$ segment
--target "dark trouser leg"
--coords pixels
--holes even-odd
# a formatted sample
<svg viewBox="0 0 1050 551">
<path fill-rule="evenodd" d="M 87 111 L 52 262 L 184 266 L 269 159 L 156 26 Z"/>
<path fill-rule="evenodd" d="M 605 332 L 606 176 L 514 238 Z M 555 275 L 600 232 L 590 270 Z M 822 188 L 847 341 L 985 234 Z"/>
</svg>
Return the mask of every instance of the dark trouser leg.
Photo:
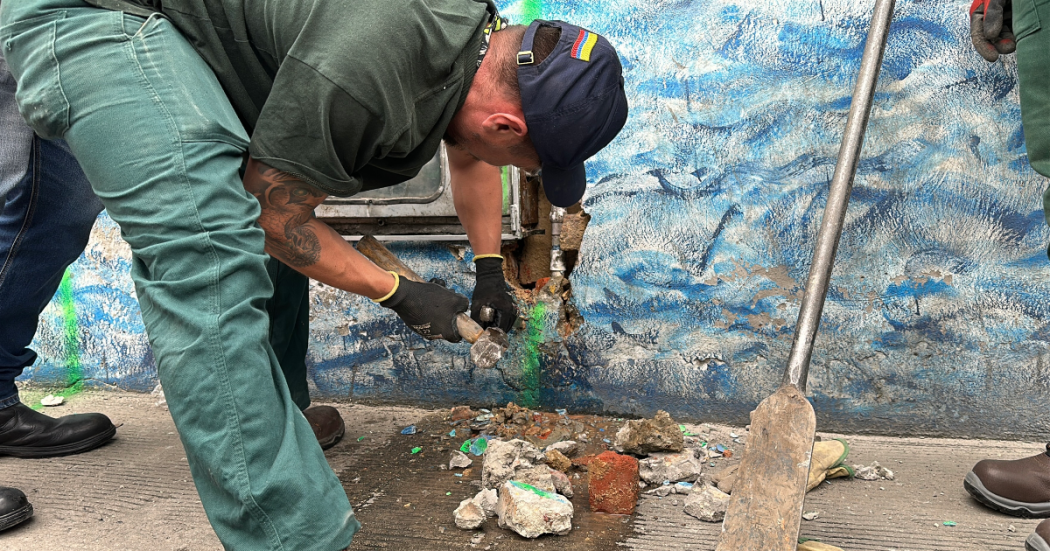
<svg viewBox="0 0 1050 551">
<path fill-rule="evenodd" d="M 270 342 L 283 372 L 293 401 L 302 411 L 311 405 L 307 381 L 307 370 L 305 362 L 309 340 L 309 278 L 291 268 L 271 256 L 267 263 L 267 270 L 274 287 L 274 294 L 265 305 L 270 318 Z"/>
</svg>

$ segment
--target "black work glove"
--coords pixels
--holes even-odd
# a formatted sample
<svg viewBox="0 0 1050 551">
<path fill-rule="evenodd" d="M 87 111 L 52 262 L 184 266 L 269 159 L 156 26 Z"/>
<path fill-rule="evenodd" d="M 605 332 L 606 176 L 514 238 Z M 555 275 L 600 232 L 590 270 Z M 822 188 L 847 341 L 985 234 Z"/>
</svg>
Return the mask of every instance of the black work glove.
<svg viewBox="0 0 1050 551">
<path fill-rule="evenodd" d="M 1012 53 L 1016 50 L 1016 43 L 1015 36 L 1012 30 L 1012 9 L 1011 0 L 974 0 L 970 10 L 970 32 L 972 43 L 979 54 L 989 62 L 997 61 L 1000 55 Z"/>
<path fill-rule="evenodd" d="M 484 328 L 497 327 L 508 333 L 517 319 L 518 312 L 515 302 L 511 295 L 503 273 L 503 258 L 498 256 L 486 256 L 481 258 L 475 258 L 476 272 L 476 283 L 471 302 L 471 317 Z M 481 309 L 486 306 L 493 308 L 493 316 L 491 320 L 483 321 L 481 317 Z"/>
<path fill-rule="evenodd" d="M 394 310 L 407 326 L 427 340 L 443 339 L 454 343 L 461 342 L 461 337 L 456 328 L 455 318 L 459 313 L 467 311 L 469 303 L 466 297 L 435 283 L 419 283 L 398 276 L 397 288 L 390 297 L 378 302 L 382 306 Z"/>
</svg>

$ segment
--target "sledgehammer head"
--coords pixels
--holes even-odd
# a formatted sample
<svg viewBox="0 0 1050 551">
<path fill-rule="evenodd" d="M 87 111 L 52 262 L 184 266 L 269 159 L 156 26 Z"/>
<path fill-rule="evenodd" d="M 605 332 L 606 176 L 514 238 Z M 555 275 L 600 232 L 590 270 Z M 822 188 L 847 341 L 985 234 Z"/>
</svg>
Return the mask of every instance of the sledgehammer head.
<svg viewBox="0 0 1050 551">
<path fill-rule="evenodd" d="M 470 356 L 473 363 L 479 367 L 486 369 L 493 368 L 509 347 L 509 340 L 505 332 L 498 328 L 493 327 L 484 330 L 475 343 L 471 346 Z"/>
</svg>

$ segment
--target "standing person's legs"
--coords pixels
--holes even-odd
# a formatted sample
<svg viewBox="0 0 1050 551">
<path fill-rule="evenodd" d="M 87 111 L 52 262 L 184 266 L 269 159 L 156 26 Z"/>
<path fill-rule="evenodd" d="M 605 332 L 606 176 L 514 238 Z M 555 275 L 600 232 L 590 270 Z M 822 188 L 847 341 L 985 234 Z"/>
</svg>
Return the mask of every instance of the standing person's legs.
<svg viewBox="0 0 1050 551">
<path fill-rule="evenodd" d="M 260 205 L 242 186 L 237 172 L 248 141 L 243 128 L 210 69 L 169 22 L 160 17 L 144 19 L 87 7 L 75 0 L 29 0 L 0 8 L 0 39 L 20 83 L 19 102 L 36 130 L 66 137 L 93 186 L 133 250 L 132 273 L 171 414 L 179 430 L 202 503 L 220 539 L 229 549 L 343 549 L 359 527 L 339 482 L 325 460 L 307 422 L 293 402 L 268 338 L 269 322 L 264 305 L 274 291 L 267 276 L 263 233 L 256 223 Z M 56 5 L 41 10 L 46 1 Z"/>
<path fill-rule="evenodd" d="M 93 224 L 102 207 L 65 144 L 38 139 L 22 119 L 15 102 L 15 82 L 8 70 L 4 58 L 0 57 L 0 214 L 0 379 L 0 456 L 46 457 L 88 451 L 109 440 L 117 431 L 108 418 L 100 414 L 73 415 L 55 419 L 35 411 L 20 403 L 15 380 L 37 357 L 28 347 L 36 332 L 39 316 L 56 291 L 66 268 L 79 257 L 85 247 Z"/>
<path fill-rule="evenodd" d="M 1013 6 L 1013 27 L 1017 37 L 1017 64 L 1020 90 L 1021 110 L 1027 153 L 1032 167 L 1043 176 L 1050 176 L 1050 30 L 1042 27 L 1050 25 L 1050 4 L 1033 0 L 1015 0 Z M 965 477 L 964 487 L 980 502 L 991 508 L 1011 515 L 1027 517 L 1050 517 L 1050 443 L 1047 451 L 1031 457 L 1013 460 L 981 460 Z M 1029 551 L 1050 551 L 1050 521 L 1043 521 L 1025 543 Z M 1043 196 L 1044 214 L 1050 224 L 1050 186 Z"/>
</svg>

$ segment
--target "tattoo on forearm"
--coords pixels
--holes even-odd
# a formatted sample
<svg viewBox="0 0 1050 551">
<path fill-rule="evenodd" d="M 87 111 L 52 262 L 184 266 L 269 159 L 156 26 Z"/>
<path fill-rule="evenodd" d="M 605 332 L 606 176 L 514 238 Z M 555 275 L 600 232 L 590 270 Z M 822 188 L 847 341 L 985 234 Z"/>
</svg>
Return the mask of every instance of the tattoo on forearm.
<svg viewBox="0 0 1050 551">
<path fill-rule="evenodd" d="M 258 199 L 262 207 L 259 223 L 267 230 L 267 242 L 273 255 L 290 266 L 299 268 L 311 266 L 320 259 L 321 245 L 316 233 L 308 224 L 314 218 L 313 209 L 326 197 L 323 193 L 291 175 L 260 164 L 258 170 L 259 177 L 245 179 L 246 187 L 250 193 Z"/>
</svg>

